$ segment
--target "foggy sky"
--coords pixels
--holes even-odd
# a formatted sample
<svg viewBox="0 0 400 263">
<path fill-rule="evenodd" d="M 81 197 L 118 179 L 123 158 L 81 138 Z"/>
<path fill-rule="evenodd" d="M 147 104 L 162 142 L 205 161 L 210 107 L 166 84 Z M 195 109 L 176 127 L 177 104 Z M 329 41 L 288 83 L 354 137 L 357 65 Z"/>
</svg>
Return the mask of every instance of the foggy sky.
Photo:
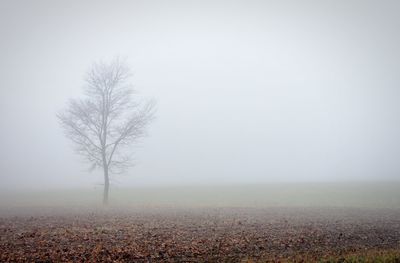
<svg viewBox="0 0 400 263">
<path fill-rule="evenodd" d="M 115 56 L 125 57 L 135 74 L 131 81 L 142 96 L 155 98 L 158 103 L 157 120 L 150 126 L 149 136 L 136 146 L 136 166 L 124 174 L 113 178 L 116 186 L 288 181 L 400 180 L 400 90 L 400 34 L 400 1 L 157 1 L 28 1 L 2 0 L 0 4 L 0 189 L 30 188 L 95 187 L 103 182 L 101 172 L 87 172 L 89 166 L 73 153 L 71 144 L 64 136 L 54 115 L 66 105 L 69 98 L 82 96 L 83 76 L 93 62 L 111 59 Z"/>
</svg>

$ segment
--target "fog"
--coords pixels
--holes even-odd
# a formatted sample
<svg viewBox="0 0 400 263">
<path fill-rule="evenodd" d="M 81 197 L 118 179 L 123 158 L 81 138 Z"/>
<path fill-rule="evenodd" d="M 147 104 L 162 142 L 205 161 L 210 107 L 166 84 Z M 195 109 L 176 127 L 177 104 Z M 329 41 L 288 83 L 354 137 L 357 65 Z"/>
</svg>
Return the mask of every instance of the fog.
<svg viewBox="0 0 400 263">
<path fill-rule="evenodd" d="M 56 113 L 65 106 L 68 99 L 82 96 L 83 77 L 94 61 L 109 61 L 116 56 L 124 58 L 135 73 L 131 81 L 141 96 L 155 99 L 157 103 L 156 119 L 149 127 L 149 135 L 135 145 L 135 166 L 123 174 L 112 176 L 112 187 L 161 186 L 288 182 L 398 181 L 400 172 L 400 89 L 400 69 L 399 1 L 111 1 L 24 1 L 6 0 L 0 2 L 0 146 L 0 189 L 5 190 L 79 188 L 102 188 L 103 179 L 101 171 L 88 172 L 89 165 L 74 153 L 57 120 Z"/>
</svg>

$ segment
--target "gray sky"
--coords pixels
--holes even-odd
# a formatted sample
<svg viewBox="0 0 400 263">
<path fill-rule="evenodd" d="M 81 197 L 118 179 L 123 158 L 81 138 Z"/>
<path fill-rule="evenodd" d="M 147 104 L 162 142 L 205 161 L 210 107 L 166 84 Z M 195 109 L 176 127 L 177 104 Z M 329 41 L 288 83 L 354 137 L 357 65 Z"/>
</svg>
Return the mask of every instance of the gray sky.
<svg viewBox="0 0 400 263">
<path fill-rule="evenodd" d="M 103 182 L 101 172 L 88 173 L 86 164 L 74 154 L 55 117 L 56 112 L 64 107 L 68 99 L 80 97 L 84 74 L 94 61 L 110 59 L 117 55 L 125 57 L 135 73 L 132 82 L 143 96 L 154 97 L 158 102 L 157 120 L 150 126 L 150 136 L 135 146 L 137 165 L 113 182 L 120 186 L 209 183 L 289 181 L 374 180 L 398 180 L 400 176 L 400 89 L 400 33 L 400 1 L 29 1 L 1 0 L 0 5 L 0 176 L 2 189 L 26 188 L 93 187 Z"/>
</svg>

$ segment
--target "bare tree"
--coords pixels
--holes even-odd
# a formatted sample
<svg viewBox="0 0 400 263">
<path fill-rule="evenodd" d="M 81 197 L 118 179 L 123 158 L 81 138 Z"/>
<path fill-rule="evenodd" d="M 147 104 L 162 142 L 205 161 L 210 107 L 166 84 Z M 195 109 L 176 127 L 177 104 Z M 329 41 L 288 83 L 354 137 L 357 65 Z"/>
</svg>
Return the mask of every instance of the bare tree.
<svg viewBox="0 0 400 263">
<path fill-rule="evenodd" d="M 108 199 L 111 173 L 120 173 L 132 164 L 132 152 L 130 147 L 133 143 L 146 134 L 146 127 L 153 118 L 155 111 L 155 103 L 151 100 L 138 100 L 131 85 L 128 81 L 131 76 L 129 68 L 117 58 L 110 63 L 95 63 L 89 71 L 85 79 L 86 83 L 84 88 L 85 98 L 70 100 L 68 107 L 57 116 L 68 138 L 74 143 L 75 151 L 91 163 L 92 169 L 102 168 L 104 175 L 104 183 L 103 204 L 108 204 Z"/>
</svg>

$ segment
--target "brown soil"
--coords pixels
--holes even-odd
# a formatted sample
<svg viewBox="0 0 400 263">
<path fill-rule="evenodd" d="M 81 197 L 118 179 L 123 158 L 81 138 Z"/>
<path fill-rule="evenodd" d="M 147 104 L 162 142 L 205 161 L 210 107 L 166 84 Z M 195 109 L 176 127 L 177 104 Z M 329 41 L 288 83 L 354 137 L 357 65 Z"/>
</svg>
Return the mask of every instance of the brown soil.
<svg viewBox="0 0 400 263">
<path fill-rule="evenodd" d="M 0 262 L 83 262 L 222 262 L 295 260 L 296 261 L 313 261 L 323 258 L 373 250 L 386 250 L 391 249 L 397 251 L 400 247 L 400 210 L 378 209 L 322 208 L 229 208 L 175 209 L 171 208 L 127 209 L 109 208 L 105 210 L 93 210 L 83 211 L 58 209 L 54 211 L 48 210 L 1 212 L 0 217 Z"/>
</svg>

